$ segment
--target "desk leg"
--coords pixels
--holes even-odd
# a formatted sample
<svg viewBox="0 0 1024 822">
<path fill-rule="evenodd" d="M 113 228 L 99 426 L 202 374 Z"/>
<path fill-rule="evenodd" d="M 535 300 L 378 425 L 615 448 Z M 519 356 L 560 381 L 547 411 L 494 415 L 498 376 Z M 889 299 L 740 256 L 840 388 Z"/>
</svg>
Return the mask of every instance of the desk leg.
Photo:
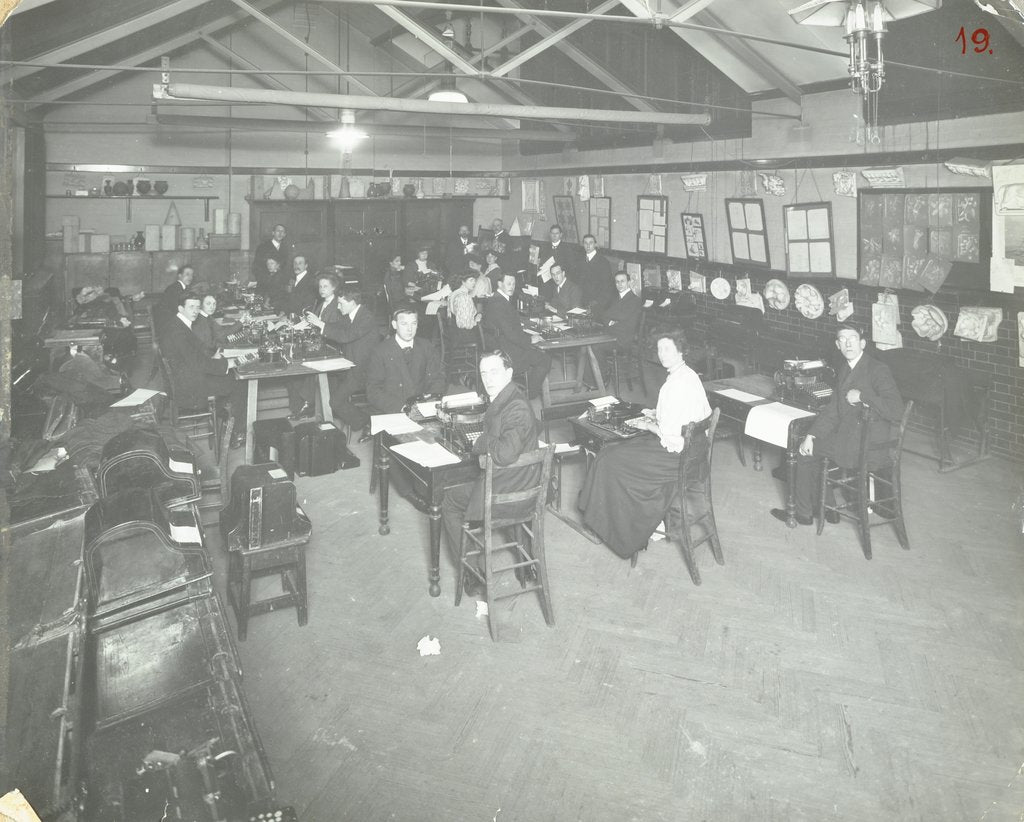
<svg viewBox="0 0 1024 822">
<path fill-rule="evenodd" d="M 432 500 L 428 510 L 430 529 L 430 552 L 429 585 L 428 589 L 430 597 L 439 597 L 441 592 L 439 567 L 442 524 L 441 519 L 441 502 Z"/>
<path fill-rule="evenodd" d="M 786 510 L 787 518 L 786 523 L 789 528 L 796 528 L 797 524 L 796 517 L 796 502 L 795 498 L 797 466 L 797 447 L 787 448 L 786 455 L 787 479 L 786 502 Z"/>
<path fill-rule="evenodd" d="M 324 422 L 330 422 L 334 419 L 331 410 L 331 403 L 329 383 L 327 374 L 321 372 L 317 376 L 319 408 L 315 411 Z"/>
<path fill-rule="evenodd" d="M 551 394 L 549 382 L 549 375 L 546 375 L 543 380 L 541 388 L 542 409 L 550 408 L 552 404 L 551 399 Z"/>
<path fill-rule="evenodd" d="M 576 393 L 582 392 L 585 378 L 586 360 L 586 354 L 585 350 L 581 349 L 577 352 L 576 369 L 574 391 Z"/>
<path fill-rule="evenodd" d="M 389 485 L 389 468 L 390 458 L 388 450 L 382 443 L 378 441 L 376 451 L 377 457 L 379 513 L 379 524 L 378 534 L 387 536 L 390 532 L 388 507 Z"/>
<path fill-rule="evenodd" d="M 254 457 L 254 430 L 253 426 L 257 416 L 258 379 L 249 379 L 247 389 L 247 414 L 245 452 L 245 464 L 252 464 Z"/>
<path fill-rule="evenodd" d="M 586 346 L 586 351 L 591 364 L 597 385 L 597 389 L 602 397 L 606 394 L 606 387 L 596 354 L 591 346 Z"/>
</svg>

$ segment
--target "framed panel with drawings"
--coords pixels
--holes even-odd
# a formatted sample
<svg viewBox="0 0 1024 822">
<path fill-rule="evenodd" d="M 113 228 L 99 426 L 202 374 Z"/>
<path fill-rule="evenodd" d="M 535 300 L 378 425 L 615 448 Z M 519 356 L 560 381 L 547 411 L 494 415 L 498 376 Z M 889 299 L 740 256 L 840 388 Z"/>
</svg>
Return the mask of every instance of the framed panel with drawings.
<svg viewBox="0 0 1024 822">
<path fill-rule="evenodd" d="M 734 262 L 766 268 L 770 268 L 770 263 L 763 201 L 758 198 L 729 198 L 725 200 L 733 258 Z"/>
<path fill-rule="evenodd" d="M 668 197 L 661 195 L 640 195 L 637 199 L 637 252 L 667 253 Z"/>
<path fill-rule="evenodd" d="M 681 213 L 681 219 L 687 258 L 693 259 L 708 259 L 706 236 L 702 214 L 692 213 Z"/>
<path fill-rule="evenodd" d="M 591 197 L 589 203 L 589 233 L 595 236 L 598 248 L 607 249 L 611 248 L 611 197 Z"/>
<path fill-rule="evenodd" d="M 580 239 L 572 196 L 560 195 L 554 195 L 553 200 L 556 223 L 562 228 L 563 235 L 566 241 L 573 244 L 579 244 Z"/>
</svg>

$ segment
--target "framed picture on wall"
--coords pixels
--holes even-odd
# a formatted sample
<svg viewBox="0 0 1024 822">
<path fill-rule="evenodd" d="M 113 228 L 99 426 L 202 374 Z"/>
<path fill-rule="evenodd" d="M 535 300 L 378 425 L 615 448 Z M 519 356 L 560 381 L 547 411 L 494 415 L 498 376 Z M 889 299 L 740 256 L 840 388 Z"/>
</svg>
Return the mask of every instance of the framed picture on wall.
<svg viewBox="0 0 1024 822">
<path fill-rule="evenodd" d="M 637 252 L 667 253 L 668 197 L 661 195 L 640 195 L 637 199 Z"/>
<path fill-rule="evenodd" d="M 555 216 L 555 221 L 562 229 L 564 239 L 568 242 L 574 244 L 579 244 L 580 240 L 574 206 L 573 197 L 566 195 L 554 195 L 553 200 Z"/>
<path fill-rule="evenodd" d="M 695 213 L 681 213 L 681 220 L 687 257 L 691 259 L 708 259 L 707 247 L 703 216 Z"/>
<path fill-rule="evenodd" d="M 763 202 L 760 198 L 726 198 L 726 206 L 731 245 L 734 262 L 770 269 L 770 262 Z"/>
<path fill-rule="evenodd" d="M 611 248 L 611 197 L 591 197 L 589 204 L 589 233 L 595 236 L 598 248 L 607 249 Z"/>
<path fill-rule="evenodd" d="M 536 179 L 525 179 L 521 181 L 521 192 L 523 208 L 524 213 L 531 214 L 541 213 L 541 190 L 540 181 Z"/>
<path fill-rule="evenodd" d="M 784 206 L 784 224 L 786 244 L 787 273 L 817 276 L 836 276 L 831 211 L 831 204 L 827 202 L 817 202 Z"/>
</svg>

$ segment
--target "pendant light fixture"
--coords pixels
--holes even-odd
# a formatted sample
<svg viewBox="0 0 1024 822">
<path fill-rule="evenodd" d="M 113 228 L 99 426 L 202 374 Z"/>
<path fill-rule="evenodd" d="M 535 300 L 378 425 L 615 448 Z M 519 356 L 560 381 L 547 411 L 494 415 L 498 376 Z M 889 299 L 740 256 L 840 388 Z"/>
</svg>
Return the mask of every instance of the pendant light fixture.
<svg viewBox="0 0 1024 822">
<path fill-rule="evenodd" d="M 467 96 L 457 89 L 452 65 L 445 59 L 445 71 L 446 77 L 442 79 L 440 87 L 429 94 L 428 100 L 432 102 L 449 103 L 459 103 L 464 104 L 469 102 Z M 455 29 L 449 18 L 440 34 L 449 50 L 454 50 Z"/>
</svg>

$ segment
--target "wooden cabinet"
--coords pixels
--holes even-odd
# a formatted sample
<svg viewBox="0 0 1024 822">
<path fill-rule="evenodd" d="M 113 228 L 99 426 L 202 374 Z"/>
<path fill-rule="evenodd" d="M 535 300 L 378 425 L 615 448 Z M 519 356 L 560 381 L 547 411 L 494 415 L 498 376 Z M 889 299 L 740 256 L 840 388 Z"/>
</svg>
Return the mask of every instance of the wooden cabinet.
<svg viewBox="0 0 1024 822">
<path fill-rule="evenodd" d="M 380 284 L 388 259 L 400 253 L 406 261 L 412 259 L 420 245 L 431 244 L 438 259 L 443 259 L 444 245 L 456 233 L 459 223 L 472 224 L 473 198 L 452 198 L 436 200 L 396 199 L 356 199 L 321 201 L 255 201 L 250 204 L 250 247 L 254 248 L 270 235 L 274 225 L 284 224 L 289 238 L 307 257 L 311 271 L 333 264 L 353 265 L 360 274 L 364 286 L 373 287 Z"/>
</svg>

